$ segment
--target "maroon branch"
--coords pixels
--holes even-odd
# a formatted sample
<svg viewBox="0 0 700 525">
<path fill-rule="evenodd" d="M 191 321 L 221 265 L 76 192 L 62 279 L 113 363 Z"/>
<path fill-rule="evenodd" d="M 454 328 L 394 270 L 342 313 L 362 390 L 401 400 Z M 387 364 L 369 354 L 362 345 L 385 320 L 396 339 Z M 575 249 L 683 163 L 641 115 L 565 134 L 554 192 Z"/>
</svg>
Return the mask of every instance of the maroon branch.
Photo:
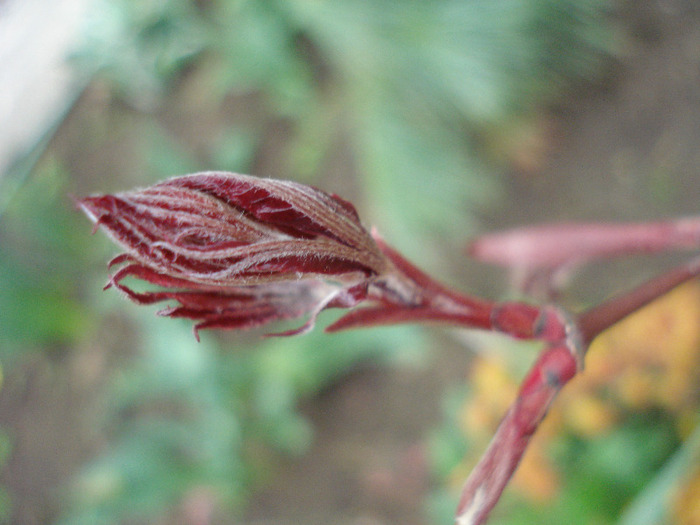
<svg viewBox="0 0 700 525">
<path fill-rule="evenodd" d="M 588 345 L 596 336 L 634 312 L 638 310 L 680 285 L 700 275 L 700 258 L 695 258 L 644 283 L 632 290 L 614 297 L 607 301 L 590 309 L 579 316 L 577 323 L 582 343 Z"/>
<path fill-rule="evenodd" d="M 656 253 L 674 250 L 696 250 L 700 248 L 700 217 L 690 217 L 656 222 L 629 223 L 574 223 L 552 224 L 524 227 L 483 235 L 472 241 L 468 247 L 468 253 L 477 260 L 505 267 L 511 271 L 516 287 L 527 293 L 541 295 L 548 298 L 555 297 L 559 289 L 565 284 L 572 272 L 583 264 L 595 260 L 606 259 L 643 253 Z"/>
<path fill-rule="evenodd" d="M 222 172 L 206 172 L 171 179 L 148 188 L 112 195 L 93 196 L 77 201 L 82 210 L 125 251 L 108 264 L 118 268 L 105 288 L 115 287 L 136 304 L 171 303 L 158 314 L 195 320 L 195 334 L 203 328 L 245 329 L 308 316 L 302 326 L 276 335 L 297 335 L 312 329 L 317 315 L 327 308 L 351 309 L 326 329 L 331 332 L 345 329 L 413 322 L 428 322 L 495 331 L 517 338 L 542 341 L 545 348 L 524 380 L 517 397 L 501 423 L 493 439 L 464 486 L 457 511 L 457 524 L 484 524 L 517 467 L 533 435 L 560 389 L 582 368 L 587 346 L 600 332 L 700 272 L 699 258 L 575 317 L 552 305 L 489 301 L 457 292 L 425 274 L 377 235 L 364 229 L 354 207 L 343 199 L 303 184 Z M 647 224 L 582 224 L 540 227 L 483 237 L 472 245 L 471 252 L 482 260 L 524 269 L 527 276 L 544 270 L 546 290 L 556 290 L 551 278 L 554 272 L 588 260 L 630 253 L 700 247 L 700 219 L 687 219 Z M 151 286 L 145 291 L 134 291 L 127 279 L 138 279 Z"/>
<path fill-rule="evenodd" d="M 456 518 L 457 525 L 478 525 L 486 523 L 489 515 L 518 466 L 533 434 L 545 416 L 548 408 L 562 387 L 579 371 L 583 370 L 583 359 L 591 342 L 596 336 L 626 317 L 685 282 L 700 275 L 700 258 L 697 258 L 620 295 L 575 317 L 570 317 L 565 323 L 567 338 L 559 344 L 548 344 L 523 381 L 518 395 L 501 422 L 489 446 L 472 472 L 462 490 Z"/>
<path fill-rule="evenodd" d="M 534 433 L 545 416 L 550 405 L 559 391 L 577 372 L 577 363 L 568 345 L 557 345 L 549 348 L 542 353 L 522 383 L 517 397 L 501 422 L 489 446 L 465 483 L 457 510 L 456 524 L 461 525 L 471 525 L 485 523 L 490 511 L 498 501 L 506 485 L 515 471 Z"/>
</svg>

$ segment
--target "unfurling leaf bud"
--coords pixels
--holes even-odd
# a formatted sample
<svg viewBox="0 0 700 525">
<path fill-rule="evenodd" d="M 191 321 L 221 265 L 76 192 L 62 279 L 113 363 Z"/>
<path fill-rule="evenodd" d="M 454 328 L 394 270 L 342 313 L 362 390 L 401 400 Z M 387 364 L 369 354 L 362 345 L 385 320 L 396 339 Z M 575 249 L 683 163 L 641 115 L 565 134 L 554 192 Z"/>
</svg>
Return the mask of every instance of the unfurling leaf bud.
<svg viewBox="0 0 700 525">
<path fill-rule="evenodd" d="M 110 195 L 91 196 L 77 202 L 85 213 L 126 251 L 111 262 L 124 265 L 109 281 L 137 303 L 150 303 L 171 299 L 181 304 L 166 310 L 162 314 L 199 320 L 197 327 L 244 328 L 312 313 L 312 318 L 323 308 L 331 306 L 353 306 L 365 298 L 368 283 L 387 268 L 387 259 L 362 225 L 353 206 L 338 197 L 299 183 L 220 172 L 205 172 L 171 179 L 144 189 Z M 122 279 L 130 275 L 162 287 L 161 291 L 136 293 L 121 283 Z"/>
</svg>

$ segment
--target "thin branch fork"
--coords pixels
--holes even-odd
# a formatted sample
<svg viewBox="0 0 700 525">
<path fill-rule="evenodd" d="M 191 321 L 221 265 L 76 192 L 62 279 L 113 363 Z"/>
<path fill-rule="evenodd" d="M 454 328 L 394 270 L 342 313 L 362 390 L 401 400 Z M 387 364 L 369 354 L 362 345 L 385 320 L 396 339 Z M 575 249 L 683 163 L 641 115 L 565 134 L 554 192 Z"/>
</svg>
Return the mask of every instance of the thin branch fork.
<svg viewBox="0 0 700 525">
<path fill-rule="evenodd" d="M 545 348 L 524 379 L 515 400 L 501 422 L 489 445 L 463 487 L 456 514 L 456 525 L 478 525 L 486 523 L 490 512 L 496 504 L 525 452 L 532 436 L 545 416 L 550 405 L 562 387 L 582 369 L 583 358 L 592 340 L 599 334 L 631 314 L 680 285 L 700 275 L 700 258 L 696 258 L 633 289 L 587 311 L 576 318 L 572 318 L 564 328 L 570 337 L 559 344 L 550 344 Z"/>
<path fill-rule="evenodd" d="M 532 437 L 561 388 L 583 368 L 584 357 L 590 342 L 600 333 L 650 302 L 700 273 L 700 258 L 695 259 L 577 316 L 568 315 L 554 305 L 537 306 L 521 302 L 489 302 L 461 294 L 442 285 L 416 267 L 398 252 L 378 238 L 379 247 L 394 265 L 376 295 L 378 305 L 352 311 L 330 327 L 331 331 L 354 327 L 422 321 L 440 322 L 470 328 L 477 328 L 500 332 L 515 338 L 544 341 L 545 348 L 524 379 L 518 394 L 499 426 L 490 444 L 463 487 L 456 515 L 457 525 L 477 525 L 485 523 L 518 465 Z"/>
</svg>

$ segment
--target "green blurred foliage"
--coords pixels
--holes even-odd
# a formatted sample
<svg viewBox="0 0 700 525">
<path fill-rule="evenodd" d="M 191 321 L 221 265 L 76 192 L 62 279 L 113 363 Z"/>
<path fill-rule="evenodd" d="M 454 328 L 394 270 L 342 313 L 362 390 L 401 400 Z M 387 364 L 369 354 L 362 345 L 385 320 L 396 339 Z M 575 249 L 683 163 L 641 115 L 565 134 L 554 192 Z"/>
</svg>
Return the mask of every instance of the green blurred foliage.
<svg viewBox="0 0 700 525">
<path fill-rule="evenodd" d="M 595 77 L 614 45 L 604 0 L 410 1 L 397 4 L 378 1 L 236 0 L 99 0 L 93 8 L 82 48 L 73 57 L 76 64 L 96 73 L 96 84 L 109 95 L 100 112 L 79 115 L 70 146 L 55 143 L 9 202 L 0 220 L 0 355 L 6 367 L 34 352 L 100 347 L 98 337 L 111 329 L 105 315 L 119 309 L 137 333 L 124 339 L 126 357 L 113 366 L 103 390 L 95 393 L 96 431 L 104 449 L 84 466 L 67 493 L 60 524 L 152 522 L 172 512 L 192 490 L 202 487 L 212 492 L 225 515 L 237 515 L 251 490 L 274 473 L 274 454 L 302 454 L 310 445 L 314 431 L 295 409 L 300 398 L 314 394 L 363 360 L 412 359 L 425 349 L 422 331 L 407 327 L 325 336 L 320 329 L 305 338 L 267 340 L 259 345 L 246 336 L 219 339 L 209 333 L 196 345 L 186 323 L 155 318 L 151 309 L 116 302 L 114 291 L 99 294 L 103 264 L 114 250 L 103 237 L 89 238 L 87 221 L 72 209 L 66 193 L 89 177 L 105 179 L 90 188 L 112 191 L 174 175 L 206 169 L 251 172 L 265 155 L 275 158 L 279 172 L 257 174 L 315 182 L 337 167 L 338 150 L 348 151 L 350 167 L 337 176 L 342 186 L 354 192 L 366 223 L 378 225 L 386 238 L 425 265 L 435 264 L 442 246 L 460 244 L 473 225 L 473 210 L 498 197 L 498 176 L 478 156 L 479 135 L 532 117 L 572 82 Z M 465 448 L 458 433 L 447 430 L 434 446 L 439 479 Z M 191 107 L 217 122 L 200 127 L 196 114 L 171 115 L 173 101 L 188 85 Z M 238 120 L 225 111 L 233 103 L 252 113 Z M 281 126 L 285 138 L 271 149 L 271 134 Z M 205 144 L 188 144 L 188 136 Z M 172 120 L 186 121 L 179 129 Z"/>
<path fill-rule="evenodd" d="M 69 506 L 59 524 L 76 525 L 85 523 L 152 522 L 165 511 L 174 509 L 194 488 L 203 487 L 213 495 L 224 516 L 237 516 L 252 487 L 275 473 L 270 457 L 280 454 L 297 456 L 309 449 L 313 430 L 294 408 L 300 397 L 314 393 L 362 359 L 393 360 L 392 353 L 400 359 L 423 345 L 418 330 L 385 330 L 378 334 L 365 332 L 338 334 L 330 346 L 321 332 L 305 338 L 269 340 L 255 348 L 221 350 L 215 339 L 205 335 L 197 345 L 187 323 L 176 322 L 163 329 L 161 320 L 151 316 L 141 321 L 144 352 L 114 374 L 100 407 L 101 425 L 111 444 L 108 450 L 86 466 L 75 483 Z"/>
<path fill-rule="evenodd" d="M 700 425 L 693 432 L 652 480 L 625 509 L 619 520 L 619 525 L 657 525 L 672 521 L 669 496 L 678 490 L 680 484 L 689 481 L 689 477 L 693 474 L 692 469 L 696 469 L 700 462 Z"/>
<path fill-rule="evenodd" d="M 59 160 L 50 156 L 38 165 L 33 175 L 9 203 L 0 222 L 0 243 L 3 248 L 0 252 L 0 332 L 2 339 L 0 354 L 6 365 L 11 357 L 23 355 L 28 349 L 37 349 L 44 345 L 67 345 L 75 341 L 95 319 L 81 300 L 79 292 L 82 268 L 76 261 L 88 261 L 94 252 L 84 235 L 83 221 L 74 212 L 67 190 L 68 173 Z"/>
<path fill-rule="evenodd" d="M 105 1 L 106 9 L 96 11 L 89 44 L 79 58 L 102 72 L 135 107 L 151 107 L 189 65 L 207 64 L 207 97 L 215 104 L 231 93 L 262 93 L 271 114 L 292 122 L 288 145 L 281 161 L 285 172 L 270 175 L 308 180 L 314 177 L 342 140 L 350 145 L 360 177 L 368 222 L 376 223 L 406 254 L 426 256 L 425 244 L 436 250 L 446 243 L 458 244 L 473 226 L 469 210 L 495 197 L 498 186 L 474 153 L 479 133 L 513 125 L 521 118 L 534 116 L 538 109 L 575 81 L 594 78 L 616 45 L 605 17 L 609 2 L 602 0 L 573 1 L 531 0 L 403 2 L 400 6 L 372 0 L 335 2 L 216 0 L 194 3 L 187 0 L 151 1 L 143 3 Z"/>
<path fill-rule="evenodd" d="M 10 522 L 12 513 L 12 498 L 4 486 L 0 486 L 0 523 L 5 523 Z M 0 430 L 0 469 L 5 466 L 12 451 L 12 442 L 8 434 L 4 430 Z"/>
</svg>

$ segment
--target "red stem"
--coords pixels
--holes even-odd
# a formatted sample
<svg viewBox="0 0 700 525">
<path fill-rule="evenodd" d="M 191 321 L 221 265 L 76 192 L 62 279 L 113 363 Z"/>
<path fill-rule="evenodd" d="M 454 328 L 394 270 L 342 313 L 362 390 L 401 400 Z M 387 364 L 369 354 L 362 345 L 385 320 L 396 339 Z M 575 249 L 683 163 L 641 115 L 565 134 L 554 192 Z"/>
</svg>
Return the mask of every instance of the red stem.
<svg viewBox="0 0 700 525">
<path fill-rule="evenodd" d="M 579 223 L 547 224 L 512 229 L 480 236 L 469 245 L 468 253 L 476 259 L 508 267 L 553 268 L 576 262 L 641 253 L 652 253 L 677 249 L 696 249 L 700 247 L 700 216 L 655 222 L 631 223 Z"/>
<path fill-rule="evenodd" d="M 492 330 L 520 339 L 537 339 L 552 343 L 565 340 L 567 321 L 558 309 L 548 306 L 540 307 L 520 302 L 495 303 L 459 293 L 439 282 L 418 268 L 374 233 L 375 240 L 380 249 L 394 265 L 394 271 L 388 273 L 384 279 L 375 283 L 373 288 L 375 297 L 381 304 L 350 312 L 329 327 L 327 331 L 336 331 L 351 328 L 422 321 L 441 322 L 463 327 Z"/>
<path fill-rule="evenodd" d="M 491 308 L 492 303 L 481 299 L 459 293 L 442 284 L 417 267 L 396 250 L 385 242 L 376 232 L 373 232 L 374 239 L 381 251 L 389 258 L 396 268 L 401 276 L 405 278 L 415 286 L 423 298 L 431 298 L 440 297 L 447 298 L 452 302 L 474 310 L 483 310 Z"/>
<path fill-rule="evenodd" d="M 457 509 L 456 520 L 457 525 L 477 525 L 485 523 L 491 510 L 496 504 L 518 465 L 534 433 L 545 416 L 551 403 L 563 385 L 573 377 L 577 370 L 577 361 L 569 348 L 564 344 L 550 347 L 541 354 L 522 383 L 518 396 L 500 424 L 489 446 L 465 483 Z"/>
<path fill-rule="evenodd" d="M 652 279 L 640 285 L 636 288 L 590 309 L 579 316 L 577 324 L 584 347 L 587 347 L 596 336 L 629 315 L 683 283 L 699 275 L 700 271 L 700 257 Z"/>
</svg>

